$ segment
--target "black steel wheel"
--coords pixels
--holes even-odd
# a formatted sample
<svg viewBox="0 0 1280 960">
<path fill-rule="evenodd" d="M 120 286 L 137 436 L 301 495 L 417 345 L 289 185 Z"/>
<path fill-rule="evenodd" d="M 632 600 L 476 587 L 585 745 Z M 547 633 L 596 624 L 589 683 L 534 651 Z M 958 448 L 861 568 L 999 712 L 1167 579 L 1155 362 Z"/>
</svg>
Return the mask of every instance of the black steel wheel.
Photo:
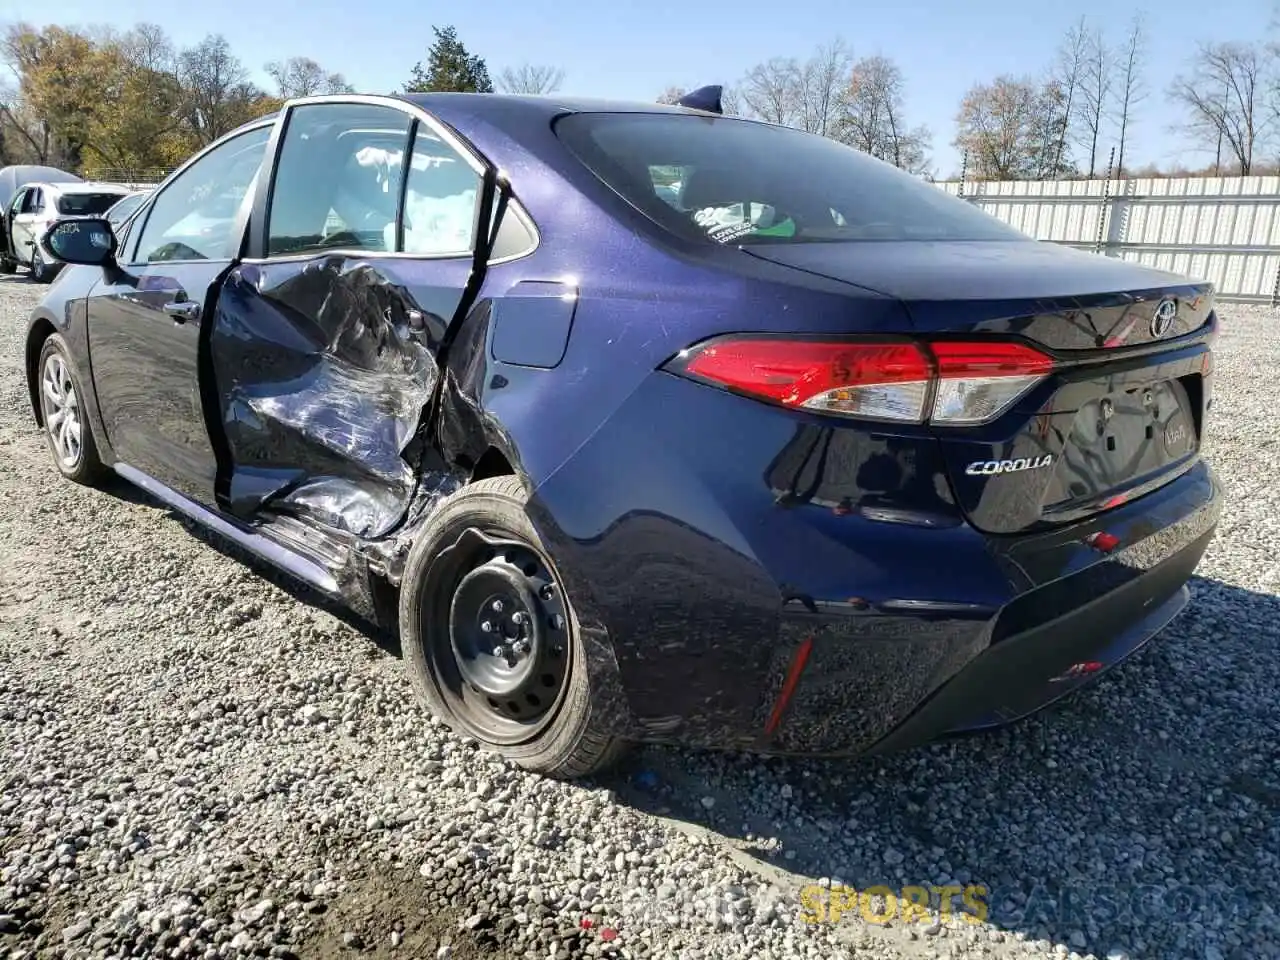
<svg viewBox="0 0 1280 960">
<path fill-rule="evenodd" d="M 527 545 L 503 538 L 500 532 L 468 528 L 436 560 L 450 569 L 441 572 L 454 583 L 446 623 L 428 633 L 433 666 L 455 711 L 462 713 L 479 738 L 493 743 L 518 742 L 537 732 L 551 720 L 563 697 L 571 656 L 562 589 L 539 553 Z M 443 621 L 443 604 L 434 619 Z"/>
<path fill-rule="evenodd" d="M 574 777 L 593 772 L 613 760 L 623 745 L 607 733 L 605 718 L 591 696 L 588 665 L 584 661 L 573 605 L 524 511 L 524 488 L 515 477 L 499 477 L 474 483 L 443 503 L 416 541 L 406 566 L 400 605 L 401 639 L 416 687 L 433 713 L 459 732 L 533 770 L 555 776 Z"/>
</svg>

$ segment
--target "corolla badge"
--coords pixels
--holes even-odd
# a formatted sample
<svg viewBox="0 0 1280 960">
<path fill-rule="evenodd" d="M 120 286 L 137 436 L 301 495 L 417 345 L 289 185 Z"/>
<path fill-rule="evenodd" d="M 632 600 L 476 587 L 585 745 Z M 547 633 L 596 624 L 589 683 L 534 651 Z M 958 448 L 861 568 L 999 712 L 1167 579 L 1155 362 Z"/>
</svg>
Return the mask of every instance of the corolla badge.
<svg viewBox="0 0 1280 960">
<path fill-rule="evenodd" d="M 1009 460 L 998 460 L 976 461 L 967 465 L 965 471 L 966 475 L 992 475 L 1026 471 L 1046 467 L 1053 463 L 1053 455 L 1044 455 L 1039 457 L 1020 458 Z"/>
<path fill-rule="evenodd" d="M 1159 339 L 1168 334 L 1172 328 L 1177 316 L 1177 302 L 1172 299 L 1164 299 L 1157 306 L 1152 316 L 1150 324 L 1150 332 L 1154 338 Z"/>
</svg>

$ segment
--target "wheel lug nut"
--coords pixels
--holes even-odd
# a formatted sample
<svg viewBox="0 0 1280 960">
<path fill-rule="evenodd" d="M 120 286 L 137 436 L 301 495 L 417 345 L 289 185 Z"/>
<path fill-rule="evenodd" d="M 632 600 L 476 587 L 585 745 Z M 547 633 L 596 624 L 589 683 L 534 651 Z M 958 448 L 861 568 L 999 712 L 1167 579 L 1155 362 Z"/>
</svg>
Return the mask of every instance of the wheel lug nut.
<svg viewBox="0 0 1280 960">
<path fill-rule="evenodd" d="M 539 594 L 540 598 L 545 601 L 551 600 L 554 594 L 554 587 L 550 584 L 546 584 L 541 587 Z"/>
<path fill-rule="evenodd" d="M 507 660 L 510 656 L 510 649 L 503 645 L 498 645 L 494 651 L 494 655 Z"/>
<path fill-rule="evenodd" d="M 503 611 L 504 605 L 501 600 L 494 600 L 491 606 L 492 610 L 499 613 Z"/>
<path fill-rule="evenodd" d="M 493 626 L 491 622 L 486 620 L 480 624 L 480 628 L 482 632 L 489 633 L 493 631 Z"/>
<path fill-rule="evenodd" d="M 512 614 L 511 619 L 514 624 L 519 625 L 525 621 L 525 614 L 521 611 L 517 611 Z"/>
</svg>

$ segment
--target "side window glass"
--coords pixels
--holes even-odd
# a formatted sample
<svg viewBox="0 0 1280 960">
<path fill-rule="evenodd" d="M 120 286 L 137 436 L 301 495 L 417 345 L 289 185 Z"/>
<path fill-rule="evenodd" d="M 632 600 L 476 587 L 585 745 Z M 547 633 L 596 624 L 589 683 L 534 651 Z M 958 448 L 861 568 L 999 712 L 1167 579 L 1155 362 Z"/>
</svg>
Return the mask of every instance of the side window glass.
<svg viewBox="0 0 1280 960">
<path fill-rule="evenodd" d="M 420 126 L 415 139 L 405 197 L 403 250 L 407 253 L 442 255 L 470 253 L 473 249 L 476 209 L 482 179 L 458 152 L 436 137 L 424 126 Z"/>
<path fill-rule="evenodd" d="M 677 210 L 682 210 L 681 203 L 681 190 L 686 171 L 682 166 L 660 165 L 651 165 L 648 169 L 655 194 L 661 199 Z"/>
<path fill-rule="evenodd" d="M 39 195 L 38 188 L 33 187 L 28 189 L 24 197 L 23 203 L 20 212 L 25 214 L 36 212 Z"/>
<path fill-rule="evenodd" d="M 238 213 L 262 162 L 271 129 L 266 125 L 235 137 L 202 156 L 161 190 L 153 202 L 142 227 L 134 262 L 144 263 L 170 261 L 227 260 L 237 255 L 241 237 L 235 230 Z"/>
<path fill-rule="evenodd" d="M 43 190 L 35 189 L 32 195 L 32 212 L 37 213 L 43 212 L 45 207 L 45 200 Z"/>
<path fill-rule="evenodd" d="M 374 104 L 313 104 L 296 108 L 289 114 L 269 203 L 267 255 L 287 255 L 341 248 L 393 252 L 403 157 L 408 140 L 411 117 L 394 108 Z"/>
<path fill-rule="evenodd" d="M 489 257 L 490 262 L 525 255 L 531 251 L 536 241 L 535 235 L 516 212 L 516 205 L 513 203 L 508 207 L 500 226 Z"/>
</svg>

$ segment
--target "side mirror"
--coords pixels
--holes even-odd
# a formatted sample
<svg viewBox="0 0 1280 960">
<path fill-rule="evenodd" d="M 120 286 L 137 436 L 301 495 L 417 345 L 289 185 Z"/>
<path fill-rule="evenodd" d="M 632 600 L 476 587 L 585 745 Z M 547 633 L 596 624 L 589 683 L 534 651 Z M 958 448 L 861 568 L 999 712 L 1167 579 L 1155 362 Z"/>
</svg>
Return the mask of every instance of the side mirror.
<svg viewBox="0 0 1280 960">
<path fill-rule="evenodd" d="M 109 221 L 102 218 L 76 218 L 56 221 L 43 236 L 43 245 L 57 258 L 65 263 L 102 266 L 112 262 L 118 245 Z"/>
</svg>

